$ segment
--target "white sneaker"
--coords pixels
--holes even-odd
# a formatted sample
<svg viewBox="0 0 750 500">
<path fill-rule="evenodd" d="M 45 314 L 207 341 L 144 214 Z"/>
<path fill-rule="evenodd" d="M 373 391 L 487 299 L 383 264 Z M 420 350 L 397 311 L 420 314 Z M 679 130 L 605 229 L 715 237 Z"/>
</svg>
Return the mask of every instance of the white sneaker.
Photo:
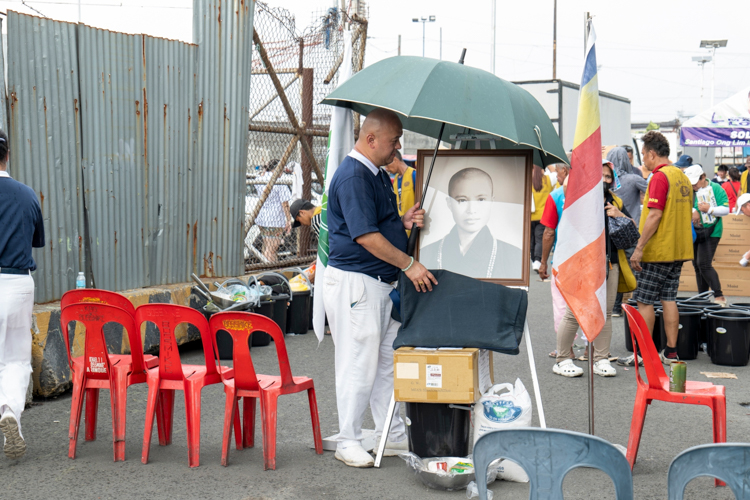
<svg viewBox="0 0 750 500">
<path fill-rule="evenodd" d="M 5 439 L 4 446 L 4 452 L 7 457 L 14 460 L 19 459 L 25 454 L 26 448 L 26 444 L 20 433 L 18 422 L 12 411 L 6 411 L 0 419 L 0 430 L 3 434 Z"/>
<path fill-rule="evenodd" d="M 583 373 L 583 369 L 574 364 L 571 359 L 567 359 L 559 363 L 556 363 L 553 367 L 553 373 L 560 375 L 567 377 L 580 377 Z"/>
<path fill-rule="evenodd" d="M 594 363 L 594 374 L 604 377 L 611 377 L 616 376 L 616 368 L 612 367 L 608 359 L 603 359 Z"/>
<path fill-rule="evenodd" d="M 386 441 L 386 445 L 383 456 L 397 456 L 402 453 L 405 453 L 409 451 L 408 439 L 404 435 L 404 439 L 400 441 L 393 441 L 389 439 Z M 380 444 L 380 437 L 373 451 L 375 454 L 379 448 Z"/>
<path fill-rule="evenodd" d="M 335 458 L 343 462 L 350 467 L 365 468 L 369 468 L 374 466 L 374 458 L 360 445 L 353 445 L 345 448 L 337 447 L 335 454 Z"/>
<path fill-rule="evenodd" d="M 538 272 L 541 266 L 541 262 L 539 261 L 534 261 L 532 264 L 532 268 L 533 270 Z"/>
</svg>

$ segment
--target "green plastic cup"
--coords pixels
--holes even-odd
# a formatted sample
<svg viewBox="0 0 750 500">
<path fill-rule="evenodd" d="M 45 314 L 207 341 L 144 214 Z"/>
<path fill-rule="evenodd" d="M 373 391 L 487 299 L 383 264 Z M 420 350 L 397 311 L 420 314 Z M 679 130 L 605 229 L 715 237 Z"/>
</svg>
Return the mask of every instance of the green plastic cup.
<svg viewBox="0 0 750 500">
<path fill-rule="evenodd" d="M 686 363 L 683 361 L 676 361 L 671 363 L 670 380 L 670 392 L 685 393 L 686 377 Z"/>
</svg>

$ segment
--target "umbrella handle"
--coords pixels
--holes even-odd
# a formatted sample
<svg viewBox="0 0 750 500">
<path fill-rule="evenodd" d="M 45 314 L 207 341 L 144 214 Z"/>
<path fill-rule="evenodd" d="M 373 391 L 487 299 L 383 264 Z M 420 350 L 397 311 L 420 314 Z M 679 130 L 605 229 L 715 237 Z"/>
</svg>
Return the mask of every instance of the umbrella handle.
<svg viewBox="0 0 750 500">
<path fill-rule="evenodd" d="M 414 253 L 418 239 L 419 227 L 415 224 L 413 224 L 408 242 L 407 249 L 407 255 L 412 256 L 414 255 Z"/>
</svg>

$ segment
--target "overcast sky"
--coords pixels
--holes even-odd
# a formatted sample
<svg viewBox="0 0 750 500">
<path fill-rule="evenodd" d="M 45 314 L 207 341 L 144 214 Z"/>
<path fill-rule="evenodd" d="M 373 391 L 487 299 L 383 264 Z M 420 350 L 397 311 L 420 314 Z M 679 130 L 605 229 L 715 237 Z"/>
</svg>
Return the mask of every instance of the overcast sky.
<svg viewBox="0 0 750 500">
<path fill-rule="evenodd" d="M 677 117 L 679 113 L 690 116 L 700 111 L 701 69 L 690 57 L 706 53 L 699 46 L 701 39 L 729 39 L 728 47 L 718 50 L 716 58 L 715 101 L 719 101 L 750 85 L 750 7 L 743 1 L 656 0 L 621 2 L 598 0 L 558 0 L 558 78 L 578 83 L 580 79 L 583 53 L 583 12 L 592 12 L 597 36 L 597 54 L 600 90 L 632 99 L 632 121 L 665 121 Z M 491 17 L 491 0 L 371 0 L 369 4 L 369 23 L 366 65 L 397 54 L 397 39 L 402 34 L 402 55 L 422 55 L 422 23 L 412 23 L 412 17 L 436 15 L 436 22 L 425 25 L 425 56 L 440 57 L 440 27 L 442 31 L 442 58 L 457 61 L 462 48 L 467 48 L 466 64 L 490 71 Z M 553 0 L 497 1 L 495 74 L 512 81 L 550 79 L 552 75 Z M 85 24 L 130 33 L 142 33 L 188 41 L 192 41 L 192 0 L 81 0 L 81 19 Z M 32 7 L 48 17 L 69 21 L 78 21 L 78 2 L 61 0 L 0 1 L 0 9 L 34 14 Z M 287 8 L 296 15 L 298 32 L 302 31 L 335 2 L 331 0 L 269 0 L 268 5 Z M 705 66 L 705 108 L 710 105 L 712 65 Z"/>
</svg>

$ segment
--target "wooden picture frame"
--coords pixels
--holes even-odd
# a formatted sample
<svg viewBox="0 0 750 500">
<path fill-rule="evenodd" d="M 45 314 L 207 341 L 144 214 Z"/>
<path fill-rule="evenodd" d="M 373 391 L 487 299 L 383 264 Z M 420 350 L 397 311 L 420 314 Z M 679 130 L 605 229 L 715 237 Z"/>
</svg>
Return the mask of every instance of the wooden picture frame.
<svg viewBox="0 0 750 500">
<path fill-rule="evenodd" d="M 530 248 L 531 182 L 533 163 L 532 151 L 519 150 L 439 150 L 425 201 L 425 228 L 420 232 L 414 257 L 429 269 L 444 269 L 485 281 L 511 286 L 530 286 Z M 434 150 L 417 150 L 415 195 L 417 199 L 421 199 L 424 183 Z M 491 205 L 469 205 L 469 201 L 481 201 L 486 199 L 487 193 L 491 193 Z M 458 253 L 465 238 L 473 238 L 466 253 Z M 451 179 L 459 172 L 453 181 L 454 197 L 447 195 Z M 461 190 L 456 200 L 456 189 Z"/>
</svg>

